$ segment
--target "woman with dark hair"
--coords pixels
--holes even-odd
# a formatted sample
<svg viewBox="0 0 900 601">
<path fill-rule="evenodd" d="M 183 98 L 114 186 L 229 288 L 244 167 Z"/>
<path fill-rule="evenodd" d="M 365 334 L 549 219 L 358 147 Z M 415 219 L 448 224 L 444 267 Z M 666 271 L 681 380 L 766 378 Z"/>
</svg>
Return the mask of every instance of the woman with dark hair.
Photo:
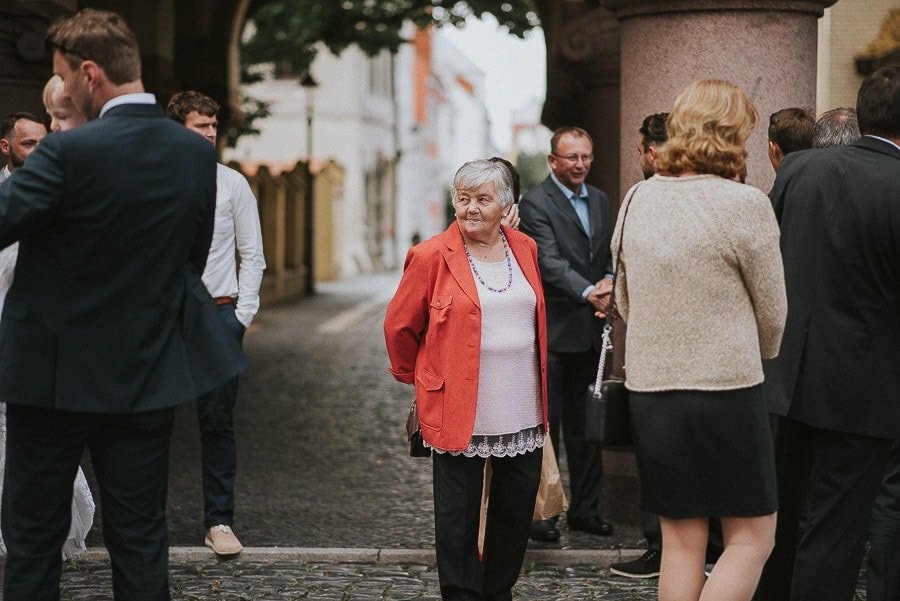
<svg viewBox="0 0 900 601">
<path fill-rule="evenodd" d="M 511 162 L 504 158 L 495 156 L 487 160 L 503 165 L 508 171 L 511 183 L 513 198 L 513 203 L 505 209 L 501 221 L 502 225 L 514 229 L 519 229 L 520 220 L 519 215 L 518 204 L 520 197 L 520 180 L 518 172 Z"/>
<path fill-rule="evenodd" d="M 751 598 L 773 545 L 777 504 L 773 447 L 762 389 L 762 359 L 777 355 L 786 316 L 786 301 L 778 228 L 770 202 L 761 191 L 738 182 L 746 167 L 745 142 L 759 117 L 746 94 L 735 85 L 718 79 L 693 82 L 679 95 L 666 123 L 669 136 L 654 165 L 657 174 L 632 188 L 621 209 L 612 244 L 617 268 L 616 293 L 620 312 L 627 322 L 626 384 L 629 389 L 643 508 L 660 516 L 663 543 L 659 587 L 660 601 L 746 601 Z M 707 581 L 704 574 L 709 517 L 721 518 L 725 549 Z"/>
<path fill-rule="evenodd" d="M 527 545 L 540 476 L 547 419 L 547 401 L 545 371 L 547 347 L 545 306 L 534 240 L 501 224 L 503 214 L 514 202 L 513 184 L 507 167 L 492 160 L 478 160 L 463 164 L 454 177 L 452 196 L 456 219 L 445 232 L 410 249 L 398 289 L 388 306 L 383 328 L 393 377 L 414 386 L 423 442 L 432 449 L 436 552 L 442 598 L 446 600 L 510 601 Z M 492 470 L 482 560 L 478 553 L 478 536 L 485 461 L 490 459 Z"/>
</svg>

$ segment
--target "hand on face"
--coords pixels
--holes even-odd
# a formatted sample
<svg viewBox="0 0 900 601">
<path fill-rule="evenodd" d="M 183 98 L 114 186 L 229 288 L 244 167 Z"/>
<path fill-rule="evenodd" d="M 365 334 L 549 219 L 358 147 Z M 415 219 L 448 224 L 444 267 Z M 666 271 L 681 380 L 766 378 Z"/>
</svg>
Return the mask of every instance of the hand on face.
<svg viewBox="0 0 900 601">
<path fill-rule="evenodd" d="M 501 221 L 501 224 L 509 228 L 518 230 L 520 222 L 519 212 L 517 204 L 512 204 L 503 214 Z"/>
</svg>

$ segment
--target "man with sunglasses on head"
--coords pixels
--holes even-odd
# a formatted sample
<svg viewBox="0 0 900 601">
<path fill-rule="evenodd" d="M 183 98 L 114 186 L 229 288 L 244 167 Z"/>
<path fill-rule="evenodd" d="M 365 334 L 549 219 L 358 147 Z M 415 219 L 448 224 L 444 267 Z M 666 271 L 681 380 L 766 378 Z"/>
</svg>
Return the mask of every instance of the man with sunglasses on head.
<svg viewBox="0 0 900 601">
<path fill-rule="evenodd" d="M 611 535 L 614 527 L 599 516 L 599 499 L 604 475 L 600 445 L 584 442 L 584 429 L 587 386 L 595 380 L 604 322 L 596 314 L 604 314 L 608 308 L 612 286 L 610 246 L 612 227 L 606 194 L 585 182 L 593 161 L 593 143 L 589 134 L 579 127 L 563 127 L 553 133 L 548 161 L 551 172 L 543 182 L 525 194 L 520 205 L 521 230 L 537 241 L 539 263 L 547 305 L 549 355 L 548 361 L 549 424 L 552 443 L 558 450 L 560 424 L 565 443 L 571 495 L 567 521 L 570 528 L 597 535 Z M 534 540 L 551 542 L 560 539 L 555 519 L 534 521 L 531 535 Z"/>
<path fill-rule="evenodd" d="M 65 92 L 91 123 L 48 137 L 0 190 L 0 248 L 20 240 L 18 265 L 0 322 L 0 398 L 7 403 L 7 459 L 0 520 L 7 549 L 4 596 L 5 601 L 58 599 L 62 548 L 69 526 L 72 485 L 83 450 L 88 448 L 100 487 L 104 542 L 111 559 L 114 598 L 120 601 L 168 600 L 168 543 L 165 514 L 170 438 L 176 405 L 192 400 L 237 374 L 247 363 L 238 343 L 228 334 L 201 279 L 212 237 L 216 194 L 216 154 L 211 144 L 168 118 L 142 86 L 138 40 L 118 14 L 87 8 L 49 28 L 54 72 L 63 79 Z"/>
</svg>

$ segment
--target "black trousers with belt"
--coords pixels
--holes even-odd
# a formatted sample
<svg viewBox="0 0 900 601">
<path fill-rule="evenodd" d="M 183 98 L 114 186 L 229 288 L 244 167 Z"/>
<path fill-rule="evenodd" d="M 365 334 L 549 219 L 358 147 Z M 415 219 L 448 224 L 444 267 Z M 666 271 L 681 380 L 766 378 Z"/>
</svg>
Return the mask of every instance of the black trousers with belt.
<svg viewBox="0 0 900 601">
<path fill-rule="evenodd" d="M 2 530 L 7 549 L 3 597 L 5 601 L 58 601 L 62 562 L 61 550 L 70 528 L 73 484 L 85 445 L 89 449 L 95 474 L 100 484 L 100 502 L 103 512 L 103 536 L 111 560 L 114 596 L 117 601 L 165 601 L 169 599 L 168 576 L 168 542 L 165 513 L 169 460 L 169 445 L 174 417 L 174 408 L 127 414 L 97 414 L 7 405 L 7 451 L 1 512 Z"/>
<path fill-rule="evenodd" d="M 485 459 L 477 457 L 454 456 L 447 453 L 433 453 L 433 477 L 436 553 L 441 592 L 443 601 L 511 601 L 511 590 L 518 578 L 530 534 L 530 528 L 540 476 L 543 453 L 538 449 L 511 457 L 491 457 L 492 475 L 483 549 L 483 560 L 479 559 L 477 546 Z"/>
</svg>

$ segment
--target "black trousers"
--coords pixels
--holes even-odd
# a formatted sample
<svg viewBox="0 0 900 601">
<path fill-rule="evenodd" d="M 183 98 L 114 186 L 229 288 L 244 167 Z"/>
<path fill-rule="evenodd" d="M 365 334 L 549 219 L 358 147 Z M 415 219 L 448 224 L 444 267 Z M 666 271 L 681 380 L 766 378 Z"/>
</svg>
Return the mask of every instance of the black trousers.
<svg viewBox="0 0 900 601">
<path fill-rule="evenodd" d="M 598 366 L 598 354 L 593 350 L 576 353 L 562 353 L 550 352 L 548 356 L 548 388 L 549 432 L 555 449 L 561 449 L 559 438 L 561 425 L 565 448 L 569 479 L 570 494 L 568 514 L 569 518 L 588 519 L 599 515 L 599 501 L 603 480 L 601 445 L 585 442 L 584 429 L 588 385 L 594 382 Z"/>
<path fill-rule="evenodd" d="M 438 453 L 433 453 L 433 478 L 436 552 L 441 593 L 443 601 L 511 601 L 511 590 L 518 578 L 528 541 L 540 475 L 543 453 L 539 450 L 511 457 L 491 457 L 492 475 L 483 549 L 483 561 L 479 560 L 477 545 L 485 459 Z"/>
<path fill-rule="evenodd" d="M 889 440 L 816 428 L 783 416 L 777 422 L 775 445 L 779 501 L 775 547 L 764 569 L 756 597 L 757 601 L 852 601 L 863 557 L 874 500 L 881 484 L 892 445 Z"/>
<path fill-rule="evenodd" d="M 114 596 L 118 601 L 165 601 L 169 599 L 168 576 L 168 542 L 165 516 L 170 438 L 174 415 L 173 408 L 130 414 L 115 415 L 74 412 L 9 405 L 7 409 L 7 452 L 2 503 L 2 530 L 8 553 L 5 569 L 4 601 L 58 601 L 61 570 L 61 549 L 70 528 L 72 487 L 83 451 L 87 445 L 100 487 L 104 541 L 111 559 Z"/>
<path fill-rule="evenodd" d="M 869 536 L 869 550 L 867 566 L 867 601 L 900 601 L 900 442 L 895 442 L 881 488 L 877 496 L 873 510 Z"/>
<path fill-rule="evenodd" d="M 204 523 L 206 528 L 222 524 L 232 526 L 234 510 L 234 490 L 237 467 L 237 452 L 233 424 L 233 411 L 238 397 L 239 377 L 235 376 L 202 396 L 197 400 L 198 422 L 201 434 L 201 465 L 204 502 Z M 242 342 L 245 328 L 236 317 L 234 304 L 223 304 L 217 306 L 228 330 L 238 343 Z"/>
</svg>

